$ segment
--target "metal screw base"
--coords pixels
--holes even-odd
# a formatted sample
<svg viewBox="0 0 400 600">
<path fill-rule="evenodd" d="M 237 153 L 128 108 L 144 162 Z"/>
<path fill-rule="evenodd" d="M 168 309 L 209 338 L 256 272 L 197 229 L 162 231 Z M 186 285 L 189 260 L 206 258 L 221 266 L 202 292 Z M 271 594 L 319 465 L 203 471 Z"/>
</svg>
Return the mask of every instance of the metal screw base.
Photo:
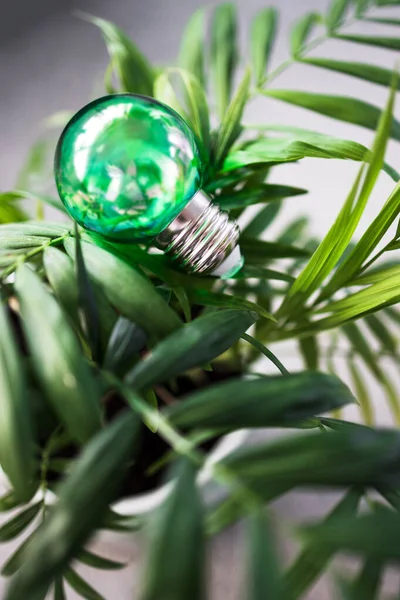
<svg viewBox="0 0 400 600">
<path fill-rule="evenodd" d="M 202 190 L 196 193 L 188 204 L 174 220 L 155 240 L 155 244 L 179 262 L 187 271 L 201 274 L 212 273 L 217 267 L 223 263 L 236 247 L 240 231 L 238 226 L 234 221 L 230 221 L 227 214 L 219 209 Z"/>
</svg>

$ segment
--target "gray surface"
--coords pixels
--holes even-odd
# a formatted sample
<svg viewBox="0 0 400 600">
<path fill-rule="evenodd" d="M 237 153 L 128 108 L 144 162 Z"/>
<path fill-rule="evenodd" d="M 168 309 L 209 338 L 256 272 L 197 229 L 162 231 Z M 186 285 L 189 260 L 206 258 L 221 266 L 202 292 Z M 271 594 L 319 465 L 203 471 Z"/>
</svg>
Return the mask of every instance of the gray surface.
<svg viewBox="0 0 400 600">
<path fill-rule="evenodd" d="M 107 63 L 107 55 L 99 33 L 94 27 L 71 16 L 69 2 L 54 4 L 43 0 L 25 7 L 25 19 L 19 19 L 21 2 L 14 2 L 3 20 L 3 34 L 1 38 L 0 137 L 3 143 L 2 159 L 0 163 L 0 188 L 12 188 L 22 157 L 39 132 L 41 120 L 57 110 L 76 110 L 101 88 L 102 74 Z M 141 2 L 132 0 L 74 2 L 75 7 L 113 20 L 127 30 L 150 59 L 163 63 L 172 60 L 177 53 L 179 33 L 194 8 L 203 3 L 195 0 L 148 0 Z M 280 167 L 275 181 L 309 188 L 309 196 L 287 200 L 285 211 L 271 231 L 270 238 L 289 220 L 300 214 L 310 214 L 314 232 L 321 236 L 327 231 L 345 197 L 357 169 L 357 164 L 334 161 L 310 160 L 298 165 Z M 263 99 L 253 103 L 248 112 L 248 121 L 289 123 L 354 139 L 369 145 L 373 135 L 365 130 L 318 116 L 277 102 Z M 281 77 L 276 86 L 354 95 L 383 106 L 387 93 L 385 89 L 342 76 L 297 65 Z M 108 599 L 128 600 L 135 596 L 137 565 L 142 553 L 139 545 L 127 539 L 118 542 L 109 536 L 99 542 L 103 553 L 118 560 L 128 560 L 130 566 L 118 575 L 84 569 L 85 575 Z M 242 553 L 239 527 L 229 531 L 214 542 L 211 556 L 213 589 L 213 598 L 239 599 Z M 335 497 L 293 494 L 277 504 L 278 523 L 285 531 L 287 524 L 324 514 Z M 318 54 L 393 66 L 394 54 L 388 51 L 328 42 Z M 324 0 L 281 0 L 282 34 L 273 61 L 278 64 L 286 55 L 287 31 L 293 19 L 309 10 L 322 10 L 328 3 Z M 361 228 L 372 219 L 392 188 L 390 180 L 383 174 L 362 220 Z M 247 42 L 246 26 L 249 17 L 265 4 L 259 0 L 239 1 L 242 42 Z M 375 400 L 378 421 L 383 423 L 391 421 L 380 389 L 365 375 Z M 295 348 L 289 343 L 276 349 L 291 371 L 301 367 Z M 307 596 L 311 600 L 324 600 L 332 597 L 324 583 Z M 399 169 L 398 146 L 390 143 L 390 156 L 393 165 Z M 0 546 L 0 564 L 4 560 L 15 544 Z M 336 366 L 344 378 L 349 378 L 339 355 Z M 368 25 L 363 31 L 377 32 L 376 26 Z M 356 418 L 356 409 L 351 409 L 346 416 Z M 391 586 L 398 586 L 398 580 L 392 580 Z M 292 553 L 294 548 L 285 548 L 285 552 Z M 0 581 L 0 597 L 4 587 Z M 69 600 L 77 597 L 71 592 Z"/>
</svg>

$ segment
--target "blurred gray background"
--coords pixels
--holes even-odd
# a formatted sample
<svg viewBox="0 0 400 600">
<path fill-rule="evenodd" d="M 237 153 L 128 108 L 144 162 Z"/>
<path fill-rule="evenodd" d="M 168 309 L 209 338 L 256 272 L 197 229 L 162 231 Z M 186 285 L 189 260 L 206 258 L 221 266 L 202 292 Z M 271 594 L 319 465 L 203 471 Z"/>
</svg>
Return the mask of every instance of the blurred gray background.
<svg viewBox="0 0 400 600">
<path fill-rule="evenodd" d="M 59 110 L 77 110 L 93 97 L 102 93 L 102 77 L 109 59 L 100 34 L 95 27 L 74 16 L 74 10 L 81 10 L 113 21 L 125 29 L 151 61 L 166 64 L 177 56 L 181 31 L 191 13 L 205 2 L 198 0 L 74 0 L 55 1 L 51 0 L 14 0 L 1 8 L 0 29 L 0 137 L 2 144 L 0 167 L 0 190 L 12 189 L 19 168 L 30 146 L 40 132 L 44 118 Z M 313 232 L 322 237 L 331 225 L 355 176 L 357 164 L 348 162 L 309 159 L 300 164 L 281 167 L 271 181 L 304 187 L 310 190 L 309 195 L 287 200 L 284 210 L 269 234 L 270 239 L 290 220 L 299 215 L 310 215 Z M 247 122 L 291 124 L 356 140 L 370 146 L 372 132 L 326 118 L 272 100 L 260 99 L 251 104 L 247 112 Z M 355 96 L 381 106 L 386 102 L 387 90 L 375 85 L 309 67 L 295 65 L 275 82 L 273 86 Z M 142 548 L 127 539 L 102 538 L 99 543 L 103 553 L 119 560 L 129 560 L 130 566 L 118 575 L 84 569 L 85 576 L 108 599 L 128 600 L 133 598 L 137 583 L 135 576 Z M 241 555 L 240 526 L 229 531 L 214 543 L 212 552 L 213 572 L 213 598 L 239 599 Z M 287 526 L 302 520 L 324 514 L 335 499 L 333 495 L 314 495 L 297 493 L 288 496 L 276 505 L 279 520 Z M 311 10 L 324 11 L 329 0 L 275 0 L 281 11 L 280 36 L 273 55 L 273 64 L 277 65 L 288 56 L 288 29 L 295 19 Z M 317 51 L 317 55 L 374 63 L 389 67 L 394 67 L 395 53 L 386 50 L 330 41 Z M 248 45 L 250 20 L 264 4 L 261 0 L 238 0 L 243 58 Z M 393 187 L 391 180 L 383 173 L 360 225 L 361 230 L 376 214 Z M 392 422 L 382 393 L 373 380 L 366 375 L 375 403 L 377 421 L 383 424 Z M 287 344 L 274 348 L 291 371 L 302 367 L 294 345 Z M 321 600 L 334 598 L 325 582 L 316 587 L 309 595 L 308 599 Z M 399 146 L 391 141 L 388 160 L 396 169 L 400 169 Z M 362 29 L 364 33 L 379 34 L 381 25 L 365 24 Z M 335 364 L 345 380 L 349 378 L 340 354 Z M 14 544 L 0 546 L 0 564 L 6 558 Z M 386 35 L 398 35 L 398 30 L 384 25 Z M 399 583 L 395 576 L 388 586 L 395 591 Z M 345 416 L 355 419 L 358 413 L 352 408 Z M 395 9 L 386 9 L 380 15 L 396 13 Z M 398 373 L 391 372 L 393 379 L 399 384 Z M 4 583 L 0 582 L 0 596 L 3 597 Z M 69 600 L 78 597 L 72 592 L 67 595 Z M 361 29 L 358 24 L 353 31 Z"/>
</svg>

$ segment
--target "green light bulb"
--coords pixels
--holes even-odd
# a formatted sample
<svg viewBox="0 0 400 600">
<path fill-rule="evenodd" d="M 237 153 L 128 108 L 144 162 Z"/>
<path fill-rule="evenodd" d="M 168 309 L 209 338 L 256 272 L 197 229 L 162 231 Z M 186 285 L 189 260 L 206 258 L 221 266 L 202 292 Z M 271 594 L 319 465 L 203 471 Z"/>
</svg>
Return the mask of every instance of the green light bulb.
<svg viewBox="0 0 400 600">
<path fill-rule="evenodd" d="M 59 194 L 68 212 L 82 227 L 119 242 L 150 243 L 162 248 L 180 261 L 189 271 L 202 272 L 214 271 L 227 257 L 236 245 L 238 230 L 218 208 L 212 206 L 209 199 L 201 190 L 203 167 L 194 135 L 186 123 L 175 111 L 151 98 L 130 94 L 115 94 L 98 99 L 81 109 L 66 126 L 58 143 L 55 160 L 55 177 Z"/>
</svg>

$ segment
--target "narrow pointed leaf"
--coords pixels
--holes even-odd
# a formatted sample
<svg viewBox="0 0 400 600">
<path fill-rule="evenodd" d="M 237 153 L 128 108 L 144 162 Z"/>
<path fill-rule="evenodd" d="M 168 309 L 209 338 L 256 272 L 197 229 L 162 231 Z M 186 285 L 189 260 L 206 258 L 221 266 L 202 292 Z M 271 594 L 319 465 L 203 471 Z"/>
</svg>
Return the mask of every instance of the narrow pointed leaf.
<svg viewBox="0 0 400 600">
<path fill-rule="evenodd" d="M 319 361 L 319 351 L 317 339 L 315 336 L 304 336 L 299 339 L 299 345 L 300 349 L 306 368 L 310 370 L 317 370 Z"/>
<path fill-rule="evenodd" d="M 291 31 L 290 42 L 291 51 L 292 57 L 298 59 L 302 54 L 305 48 L 306 44 L 314 29 L 322 20 L 320 15 L 315 12 L 311 12 L 300 18 L 294 25 Z"/>
<path fill-rule="evenodd" d="M 0 498 L 0 513 L 7 512 L 17 507 L 21 502 L 21 501 L 16 498 L 14 493 L 10 491 Z"/>
<path fill-rule="evenodd" d="M 370 45 L 377 47 L 386 48 L 392 50 L 400 50 L 400 37 L 369 36 L 367 35 L 345 34 L 341 34 L 339 35 L 335 35 L 335 38 L 342 40 L 361 44 Z"/>
<path fill-rule="evenodd" d="M 305 64 L 323 68 L 348 75 L 383 86 L 388 87 L 390 86 L 393 78 L 393 70 L 388 69 L 377 65 L 364 63 L 341 61 L 319 57 L 307 57 L 300 60 Z M 398 89 L 400 85 L 398 84 Z"/>
<path fill-rule="evenodd" d="M 33 457 L 34 437 L 30 400 L 28 396 L 27 384 L 23 364 L 16 345 L 11 326 L 4 305 L 0 302 L 0 388 L 1 408 L 0 431 L 0 463 L 13 487 L 15 497 L 22 501 L 28 501 L 34 492 L 33 483 L 36 469 Z"/>
<path fill-rule="evenodd" d="M 365 17 L 364 19 L 365 21 L 374 23 L 391 25 L 396 26 L 400 25 L 400 19 L 396 18 L 392 18 L 372 17 Z"/>
<path fill-rule="evenodd" d="M 241 121 L 245 105 L 246 105 L 249 95 L 251 76 L 250 70 L 247 69 L 241 83 L 238 88 L 231 102 L 224 112 L 219 130 L 215 142 L 214 150 L 215 160 L 217 164 L 221 164 L 229 151 L 232 145 L 236 140 L 241 130 Z"/>
<path fill-rule="evenodd" d="M 346 16 L 346 14 L 353 0 L 331 0 L 326 18 L 326 23 L 329 33 L 334 32 L 337 28 L 341 26 Z"/>
<path fill-rule="evenodd" d="M 205 594 L 203 509 L 196 485 L 195 477 L 196 473 L 193 465 L 186 461 L 181 463 L 176 470 L 176 482 L 173 489 L 156 516 L 152 531 L 152 535 L 142 593 L 140 600 L 189 600 L 204 600 Z"/>
<path fill-rule="evenodd" d="M 196 392 L 186 397 L 186 401 L 167 408 L 166 414 L 171 422 L 178 427 L 196 427 L 232 429 L 251 427 L 266 427 L 295 423 L 346 404 L 354 402 L 354 398 L 346 386 L 335 377 L 319 373 L 306 372 L 298 374 L 282 376 L 274 376 L 253 380 L 236 380 Z"/>
<path fill-rule="evenodd" d="M 9 521 L 3 524 L 0 528 L 0 542 L 3 543 L 14 539 L 18 536 L 31 524 L 38 514 L 42 507 L 42 502 L 38 502 L 20 512 Z"/>
<path fill-rule="evenodd" d="M 77 557 L 78 561 L 86 565 L 97 569 L 104 570 L 119 570 L 127 566 L 123 563 L 117 562 L 98 555 L 87 550 L 84 549 L 80 551 Z"/>
<path fill-rule="evenodd" d="M 353 386 L 355 396 L 360 404 L 360 409 L 363 421 L 366 425 L 373 426 L 374 422 L 374 416 L 373 405 L 365 381 L 354 360 L 349 360 L 349 368 Z"/>
<path fill-rule="evenodd" d="M 50 246 L 46 248 L 43 254 L 43 262 L 48 280 L 58 300 L 69 315 L 75 320 L 78 318 L 79 295 L 75 273 L 71 259 L 64 253 L 56 248 Z"/>
<path fill-rule="evenodd" d="M 379 108 L 366 102 L 353 98 L 345 96 L 327 95 L 300 91 L 284 90 L 277 90 L 262 90 L 264 95 L 301 107 L 311 110 L 329 117 L 362 126 L 375 131 L 377 127 L 381 112 Z M 400 122 L 394 119 L 391 130 L 391 136 L 393 139 L 400 140 Z"/>
<path fill-rule="evenodd" d="M 273 316 L 261 306 L 255 303 L 240 297 L 227 294 L 193 288 L 188 291 L 190 301 L 193 304 L 198 304 L 202 306 L 211 306 L 241 310 L 251 311 L 266 319 L 275 320 Z"/>
<path fill-rule="evenodd" d="M 124 373 L 131 365 L 134 359 L 145 346 L 147 340 L 147 336 L 144 330 L 127 319 L 123 317 L 119 317 L 113 329 L 109 340 L 104 359 L 104 366 L 107 370 L 114 371 L 119 374 Z"/>
<path fill-rule="evenodd" d="M 87 444 L 83 453 L 76 463 L 68 478 L 63 482 L 58 491 L 58 502 L 52 509 L 35 537 L 27 547 L 23 565 L 13 580 L 5 596 L 5 600 L 17 600 L 30 597 L 31 593 L 49 584 L 52 579 L 63 571 L 99 523 L 106 512 L 109 502 L 115 499 L 116 492 L 122 480 L 126 461 L 132 458 L 133 446 L 138 427 L 136 417 L 131 413 L 125 413 L 106 428 Z"/>
<path fill-rule="evenodd" d="M 242 231 L 242 236 L 250 238 L 256 238 L 266 231 L 269 226 L 274 220 L 278 214 L 281 208 L 282 204 L 278 202 L 274 202 L 269 204 L 263 208 L 257 214 L 248 224 Z"/>
<path fill-rule="evenodd" d="M 248 520 L 247 529 L 247 596 L 247 600 L 281 600 L 281 589 L 280 572 L 275 541 L 270 520 L 260 509 L 251 515 Z"/>
<path fill-rule="evenodd" d="M 261 240 L 251 239 L 244 237 L 241 241 L 241 249 L 242 253 L 245 258 L 245 265 L 260 265 L 265 264 L 269 259 L 288 258 L 307 258 L 310 253 L 305 249 L 294 246 L 265 241 Z"/>
<path fill-rule="evenodd" d="M 283 185 L 281 184 L 269 184 L 265 183 L 251 190 L 235 191 L 231 194 L 223 194 L 215 198 L 215 200 L 223 210 L 231 210 L 237 208 L 243 208 L 247 206 L 264 202 L 275 202 L 283 199 L 284 198 L 306 194 L 307 190 L 301 188 Z"/>
<path fill-rule="evenodd" d="M 241 338 L 245 340 L 250 344 L 273 363 L 283 375 L 289 375 L 289 372 L 275 355 L 258 340 L 250 335 L 248 334 L 243 334 Z"/>
<path fill-rule="evenodd" d="M 276 8 L 272 7 L 268 7 L 258 12 L 254 18 L 251 31 L 251 52 L 253 72 L 256 85 L 262 85 L 267 70 L 277 31 L 278 19 L 278 12 Z"/>
<path fill-rule="evenodd" d="M 146 331 L 158 338 L 163 337 L 181 325 L 178 317 L 171 309 L 147 278 L 118 257 L 103 249 L 90 243 L 82 241 L 82 251 L 86 267 L 90 275 L 100 286 L 110 301 L 121 314 L 140 326 Z M 74 240 L 70 238 L 65 241 L 65 246 L 70 256 L 74 256 L 75 248 Z"/>
<path fill-rule="evenodd" d="M 400 517 L 395 511 L 386 510 L 363 516 L 356 519 L 349 517 L 336 520 L 331 522 L 309 527 L 304 533 L 309 540 L 318 541 L 322 545 L 328 545 L 335 550 L 347 551 L 364 556 L 366 555 L 377 560 L 381 559 L 399 561 L 400 555 L 398 540 L 400 533 Z"/>
<path fill-rule="evenodd" d="M 147 60 L 123 31 L 111 22 L 97 17 L 87 17 L 89 21 L 98 27 L 102 32 L 107 48 L 108 52 L 119 77 L 123 91 L 151 96 L 153 91 L 154 73 L 152 68 Z"/>
<path fill-rule="evenodd" d="M 370 314 L 365 317 L 365 321 L 372 333 L 381 345 L 381 350 L 394 354 L 396 354 L 397 350 L 397 343 L 395 339 L 380 317 L 374 314 Z"/>
<path fill-rule="evenodd" d="M 205 34 L 205 8 L 200 8 L 190 18 L 185 28 L 182 38 L 180 48 L 179 62 L 182 68 L 193 74 L 197 79 L 201 87 L 204 89 L 205 85 L 204 62 Z"/>
<path fill-rule="evenodd" d="M 1 575 L 5 577 L 10 577 L 16 573 L 23 563 L 26 549 L 32 538 L 35 533 L 34 531 L 33 534 L 29 535 L 13 554 L 9 557 L 7 561 L 2 567 L 1 571 Z"/>
<path fill-rule="evenodd" d="M 21 307 L 23 323 L 36 372 L 49 402 L 67 428 L 72 438 L 81 443 L 86 441 L 100 428 L 100 393 L 96 382 L 83 357 L 77 340 L 56 300 L 49 294 L 40 280 L 28 267 L 23 266 L 18 269 L 16 283 L 16 287 Z"/>
<path fill-rule="evenodd" d="M 83 258 L 79 231 L 77 225 L 75 225 L 75 259 L 78 290 L 79 305 L 82 310 L 84 325 L 84 330 L 92 352 L 92 357 L 95 362 L 100 362 L 102 353 L 101 347 L 100 324 L 100 316 L 95 297 L 92 283 L 89 278 Z"/>
<path fill-rule="evenodd" d="M 67 600 L 64 587 L 64 583 L 62 577 L 57 577 L 55 580 L 54 584 L 53 593 L 53 600 Z"/>
<path fill-rule="evenodd" d="M 211 30 L 211 71 L 218 112 L 220 119 L 223 119 L 229 104 L 233 85 L 233 78 L 237 60 L 237 44 L 236 37 L 237 33 L 236 14 L 236 8 L 234 4 L 229 2 L 221 4 L 215 8 L 212 19 Z"/>
<path fill-rule="evenodd" d="M 86 600 L 105 600 L 105 598 L 100 594 L 85 581 L 77 572 L 70 568 L 68 568 L 64 574 L 65 579 L 71 588 L 75 590 L 77 594 Z"/>
<path fill-rule="evenodd" d="M 126 381 L 138 388 L 145 388 L 156 383 L 172 378 L 191 368 L 208 363 L 228 349 L 255 321 L 258 317 L 253 313 L 234 310 L 225 310 L 206 315 L 188 323 L 154 347 L 151 353 L 127 374 Z"/>
<path fill-rule="evenodd" d="M 296 559 L 288 569 L 285 574 L 283 583 L 284 587 L 286 600 L 295 600 L 303 595 L 316 581 L 326 569 L 328 564 L 333 557 L 334 551 L 328 548 L 322 548 L 316 539 L 313 543 L 306 544 Z M 325 523 L 335 520 L 341 517 L 351 516 L 355 516 L 362 492 L 354 490 L 350 490 L 325 519 Z"/>
</svg>

